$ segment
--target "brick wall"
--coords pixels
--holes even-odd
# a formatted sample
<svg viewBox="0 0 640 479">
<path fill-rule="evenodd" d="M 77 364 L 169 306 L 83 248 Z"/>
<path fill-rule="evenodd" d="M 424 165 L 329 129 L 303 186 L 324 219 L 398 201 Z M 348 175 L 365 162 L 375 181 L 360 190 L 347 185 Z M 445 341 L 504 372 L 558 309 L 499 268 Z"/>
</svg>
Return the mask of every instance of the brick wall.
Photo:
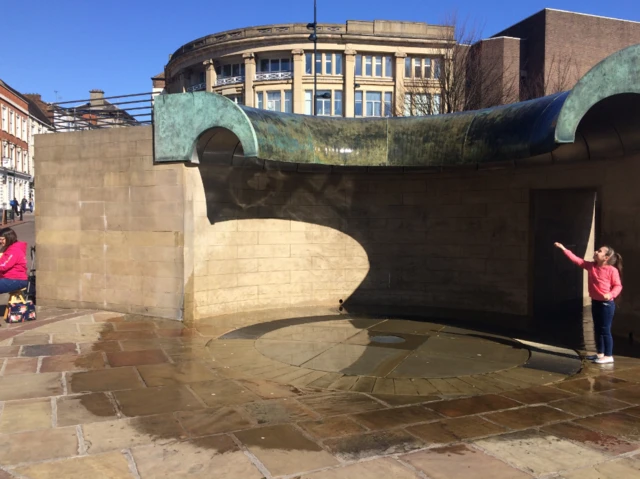
<svg viewBox="0 0 640 479">
<path fill-rule="evenodd" d="M 184 165 L 153 165 L 152 148 L 152 130 L 149 126 L 36 136 L 35 145 L 38 153 L 35 183 L 37 187 L 36 229 L 38 294 L 38 304 L 75 308 L 93 308 L 150 315 L 175 319 L 182 317 L 183 297 L 183 224 L 184 220 L 183 191 Z"/>
</svg>

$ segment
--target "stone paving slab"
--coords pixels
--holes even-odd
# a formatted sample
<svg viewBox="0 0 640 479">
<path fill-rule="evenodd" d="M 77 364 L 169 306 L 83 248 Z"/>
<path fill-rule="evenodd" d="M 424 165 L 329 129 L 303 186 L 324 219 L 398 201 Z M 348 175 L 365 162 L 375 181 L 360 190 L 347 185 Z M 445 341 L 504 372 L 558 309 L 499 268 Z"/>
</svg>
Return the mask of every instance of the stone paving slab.
<svg viewBox="0 0 640 479">
<path fill-rule="evenodd" d="M 541 369 L 517 367 L 481 375 L 434 378 L 375 377 L 314 370 L 279 361 L 287 356 L 294 364 L 305 348 L 298 348 L 292 357 L 280 350 L 266 356 L 255 347 L 257 338 L 277 330 L 289 339 L 270 340 L 273 348 L 292 342 L 290 333 L 271 324 L 278 318 L 265 313 L 251 319 L 226 317 L 220 325 L 205 323 L 195 330 L 176 322 L 106 312 L 45 309 L 28 328 L 8 327 L 0 348 L 0 477 L 43 478 L 126 478 L 187 477 L 344 479 L 353 477 L 442 478 L 621 478 L 637 476 L 640 451 L 640 360 L 620 357 L 613 367 L 602 368 L 586 365 L 574 378 Z M 320 325 L 309 309 L 304 324 L 290 311 L 288 325 L 298 326 L 294 342 L 304 343 L 302 331 L 324 331 L 320 337 L 366 344 L 364 332 L 371 328 L 377 334 L 419 335 L 427 340 L 414 342 L 426 347 L 432 334 L 465 334 L 465 330 L 429 323 L 361 318 L 347 321 L 325 314 Z M 227 331 L 252 324 L 251 320 L 260 323 L 248 334 L 210 344 Z M 383 351 L 400 352 L 410 350 L 375 346 Z"/>
</svg>

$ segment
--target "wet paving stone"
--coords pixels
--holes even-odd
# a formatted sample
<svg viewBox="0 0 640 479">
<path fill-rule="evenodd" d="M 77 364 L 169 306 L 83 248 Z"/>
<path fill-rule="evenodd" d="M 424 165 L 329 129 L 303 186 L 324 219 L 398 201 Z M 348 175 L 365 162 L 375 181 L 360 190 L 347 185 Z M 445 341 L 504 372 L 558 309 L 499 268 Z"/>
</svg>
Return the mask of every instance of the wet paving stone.
<svg viewBox="0 0 640 479">
<path fill-rule="evenodd" d="M 145 415 L 152 415 L 180 411 L 193 410 L 202 408 L 201 402 L 184 386 L 166 386 L 168 387 L 150 388 L 145 388 L 132 390 L 118 391 L 114 392 L 114 396 L 120 407 L 123 414 L 130 417 Z"/>
<path fill-rule="evenodd" d="M 236 431 L 245 429 L 255 427 L 255 423 L 250 421 L 242 415 L 235 409 L 227 407 L 221 407 L 191 411 L 184 411 L 177 413 L 177 417 L 184 429 L 188 432 L 191 437 L 195 437 L 211 435 Z"/>
<path fill-rule="evenodd" d="M 213 407 L 237 405 L 260 400 L 260 398 L 249 390 L 230 380 L 220 379 L 215 380 L 195 383 L 191 383 L 190 387 L 203 402 L 209 407 Z"/>
<path fill-rule="evenodd" d="M 632 407 L 624 410 L 620 412 L 622 412 L 636 417 L 640 417 L 640 406 L 635 406 L 637 407 Z"/>
<path fill-rule="evenodd" d="M 501 395 L 525 404 L 534 404 L 547 403 L 553 401 L 574 397 L 576 395 L 550 387 L 542 386 L 535 387 L 505 392 L 501 394 Z"/>
<path fill-rule="evenodd" d="M 452 417 L 458 417 L 512 408 L 520 406 L 521 404 L 511 399 L 496 395 L 487 395 L 469 398 L 429 403 L 428 407 L 436 411 L 445 416 Z"/>
<path fill-rule="evenodd" d="M 614 377 L 600 376 L 593 378 L 588 378 L 566 381 L 554 384 L 553 387 L 566 391 L 578 394 L 591 393 L 611 390 L 620 388 L 631 385 L 627 382 Z"/>
<path fill-rule="evenodd" d="M 40 372 L 58 372 L 84 370 L 96 370 L 105 368 L 105 364 L 103 356 L 99 351 L 94 353 L 76 355 L 66 355 L 43 357 Z"/>
<path fill-rule="evenodd" d="M 353 461 L 375 456 L 404 453 L 424 447 L 424 443 L 420 440 L 404 431 L 400 430 L 398 431 L 382 431 L 378 432 L 354 435 L 324 441 L 324 445 L 336 456 L 345 461 Z"/>
<path fill-rule="evenodd" d="M 176 418 L 171 414 L 160 415 L 91 423 L 82 425 L 82 429 L 88 453 L 93 454 L 114 450 L 119 450 L 154 443 L 163 443 L 186 439 L 187 435 Z"/>
<path fill-rule="evenodd" d="M 407 431 L 423 440 L 428 444 L 445 444 L 458 441 L 502 433 L 508 431 L 505 427 L 494 424 L 478 416 L 474 416 L 440 421 L 431 423 L 408 427 Z"/>
<path fill-rule="evenodd" d="M 351 416 L 355 421 L 372 430 L 378 430 L 391 428 L 405 425 L 437 420 L 443 416 L 421 406 L 408 406 L 398 408 L 375 411 L 358 414 Z"/>
<path fill-rule="evenodd" d="M 266 425 L 300 421 L 319 418 L 318 414 L 302 406 L 296 400 L 286 399 L 273 400 L 249 403 L 243 406 L 244 411 L 260 425 Z"/>
<path fill-rule="evenodd" d="M 618 370 L 614 371 L 612 375 L 617 378 L 620 379 L 631 382 L 640 383 L 640 367 L 634 368 L 617 371 Z"/>
<path fill-rule="evenodd" d="M 365 428 L 347 417 L 343 416 L 338 416 L 316 421 L 308 421 L 298 423 L 298 426 L 314 437 L 322 440 L 330 438 L 341 437 L 360 433 L 365 431 Z"/>
<path fill-rule="evenodd" d="M 96 342 L 80 343 L 79 345 L 80 353 L 83 354 L 94 352 L 114 352 L 122 350 L 118 341 L 106 341 L 104 342 Z"/>
<path fill-rule="evenodd" d="M 605 392 L 603 395 L 612 398 L 634 405 L 640 405 L 640 386 L 634 386 L 632 387 Z"/>
<path fill-rule="evenodd" d="M 640 441 L 640 418 L 629 415 L 622 412 L 616 412 L 612 413 L 607 413 L 578 420 L 574 421 L 576 424 L 599 431 L 606 434 L 630 441 Z"/>
<path fill-rule="evenodd" d="M 394 395 L 372 394 L 372 396 L 381 401 L 382 401 L 390 406 L 400 406 L 431 402 L 441 400 L 441 397 L 436 395 L 428 396 L 416 396 Z"/>
<path fill-rule="evenodd" d="M 523 408 L 504 411 L 487 414 L 484 417 L 491 421 L 515 430 L 522 429 L 526 429 L 531 427 L 559 421 L 572 419 L 574 416 L 547 406 L 529 406 Z"/>
<path fill-rule="evenodd" d="M 572 422 L 567 422 L 545 426 L 542 431 L 573 441 L 611 455 L 617 455 L 629 453 L 640 448 L 640 445 L 632 444 L 617 437 L 590 430 L 580 426 Z"/>
<path fill-rule="evenodd" d="M 124 455 L 119 452 L 113 452 L 105 454 L 67 459 L 41 464 L 37 464 L 19 467 L 15 470 L 23 477 L 28 477 L 34 479 L 49 479 L 53 477 L 66 478 L 86 478 L 91 477 L 105 479 L 126 479 L 135 477 L 131 472 L 127 461 Z"/>
<path fill-rule="evenodd" d="M 338 461 L 318 445 L 310 440 L 290 425 L 275 425 L 233 433 L 267 468 L 271 474 L 275 476 L 291 474 L 337 465 Z"/>
<path fill-rule="evenodd" d="M 115 408 L 107 396 L 103 393 L 93 393 L 77 396 L 70 396 L 57 398 L 57 422 L 58 426 L 67 426 L 115 419 L 117 415 Z"/>
<path fill-rule="evenodd" d="M 30 345 L 23 346 L 21 355 L 25 357 L 51 356 L 77 353 L 76 346 L 74 343 L 65 343 L 61 344 L 52 344 Z"/>
<path fill-rule="evenodd" d="M 553 407 L 577 416 L 588 416 L 598 414 L 627 407 L 629 406 L 625 403 L 601 394 L 587 394 L 589 395 L 580 396 L 568 399 L 557 401 L 550 404 Z"/>
<path fill-rule="evenodd" d="M 67 428 L 58 428 L 12 434 L 6 434 L 0 435 L 0 464 L 4 465 L 8 465 L 48 460 L 58 458 L 77 455 L 78 442 L 75 427 L 69 427 Z"/>
<path fill-rule="evenodd" d="M 123 367 L 93 371 L 72 373 L 68 378 L 70 393 L 94 392 L 115 391 L 122 389 L 130 389 L 143 388 L 144 385 L 134 368 L 130 367 Z"/>
<path fill-rule="evenodd" d="M 141 340 L 152 339 L 157 338 L 155 331 L 106 331 L 99 334 L 102 341 L 116 341 L 137 340 Z"/>
<path fill-rule="evenodd" d="M 310 408 L 318 413 L 322 416 L 359 413 L 384 408 L 382 404 L 361 394 L 339 393 L 316 397 L 298 399 L 302 404 Z"/>
<path fill-rule="evenodd" d="M 532 477 L 478 450 L 465 445 L 454 445 L 446 447 L 413 453 L 400 458 L 433 479 L 451 479 L 455 478 L 476 479 L 523 479 Z"/>
<path fill-rule="evenodd" d="M 303 395 L 303 392 L 298 388 L 293 386 L 272 381 L 265 381 L 257 379 L 243 379 L 235 381 L 242 387 L 245 387 L 255 394 L 264 399 L 273 399 L 295 397 Z"/>
<path fill-rule="evenodd" d="M 161 350 L 155 349 L 156 350 L 134 351 L 111 352 L 106 353 L 109 363 L 112 367 L 135 366 L 164 363 L 168 362 L 168 358 Z"/>
<path fill-rule="evenodd" d="M 132 452 L 138 470 L 142 478 L 199 478 L 203 479 L 216 477 L 234 479 L 263 479 L 263 474 L 254 466 L 250 460 L 228 436 L 214 436 L 164 445 L 153 445 L 134 448 Z"/>
<path fill-rule="evenodd" d="M 145 383 L 148 387 L 161 386 L 167 386 L 200 382 L 216 379 L 216 374 L 198 362 L 192 361 L 173 364 L 165 363 L 166 364 L 143 365 L 137 367 L 137 368 Z"/>
</svg>

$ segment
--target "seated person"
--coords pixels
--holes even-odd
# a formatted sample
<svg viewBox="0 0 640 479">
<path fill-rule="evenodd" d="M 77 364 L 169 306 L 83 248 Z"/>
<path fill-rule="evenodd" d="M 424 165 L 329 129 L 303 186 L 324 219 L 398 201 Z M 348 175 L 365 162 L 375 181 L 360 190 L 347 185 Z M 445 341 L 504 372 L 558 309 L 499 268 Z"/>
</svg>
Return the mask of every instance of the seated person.
<svg viewBox="0 0 640 479">
<path fill-rule="evenodd" d="M 14 230 L 10 228 L 3 228 L 0 232 L 0 252 L 2 253 L 0 259 L 0 294 L 11 292 L 27 287 L 28 283 L 26 254 L 27 244 L 24 242 L 19 242 L 16 234 Z"/>
</svg>

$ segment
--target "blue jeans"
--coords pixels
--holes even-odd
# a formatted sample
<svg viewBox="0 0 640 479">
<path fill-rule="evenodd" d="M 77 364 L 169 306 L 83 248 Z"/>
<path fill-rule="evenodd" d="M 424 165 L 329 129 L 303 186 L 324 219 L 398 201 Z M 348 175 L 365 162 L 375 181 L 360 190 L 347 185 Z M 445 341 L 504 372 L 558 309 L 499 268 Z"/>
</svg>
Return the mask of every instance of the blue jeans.
<svg viewBox="0 0 640 479">
<path fill-rule="evenodd" d="M 613 342 L 611 331 L 612 323 L 616 307 L 615 302 L 611 300 L 609 301 L 602 301 L 592 300 L 592 315 L 594 323 L 594 330 L 597 353 L 607 356 L 612 356 Z"/>
<path fill-rule="evenodd" d="M 20 280 L 4 278 L 0 278 L 0 294 L 8 293 L 24 288 L 26 288 L 28 284 L 28 280 Z"/>
</svg>

